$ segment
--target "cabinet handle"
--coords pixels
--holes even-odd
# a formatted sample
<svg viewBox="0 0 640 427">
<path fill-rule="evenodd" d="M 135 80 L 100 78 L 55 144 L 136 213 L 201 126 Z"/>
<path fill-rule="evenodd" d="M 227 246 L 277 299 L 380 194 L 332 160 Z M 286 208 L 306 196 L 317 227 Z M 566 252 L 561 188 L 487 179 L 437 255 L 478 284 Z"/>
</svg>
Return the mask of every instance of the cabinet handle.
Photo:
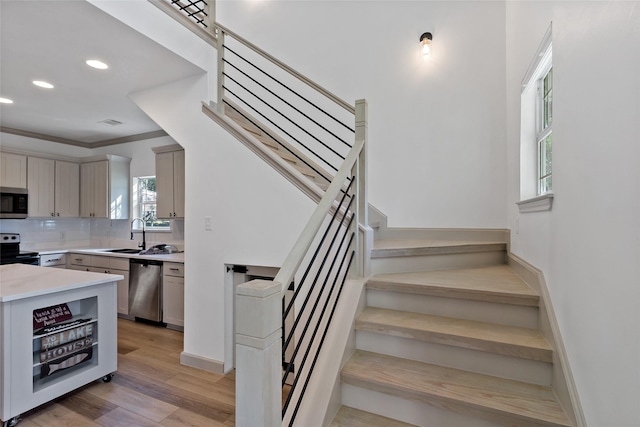
<svg viewBox="0 0 640 427">
<path fill-rule="evenodd" d="M 74 261 L 83 261 L 83 259 L 79 259 L 78 258 L 74 259 Z"/>
<path fill-rule="evenodd" d="M 54 217 L 55 216 L 54 213 L 51 213 L 51 216 Z"/>
<path fill-rule="evenodd" d="M 55 215 L 59 217 L 60 215 L 60 213 L 58 213 Z"/>
<path fill-rule="evenodd" d="M 170 268 L 171 271 L 179 271 L 179 268 Z"/>
</svg>

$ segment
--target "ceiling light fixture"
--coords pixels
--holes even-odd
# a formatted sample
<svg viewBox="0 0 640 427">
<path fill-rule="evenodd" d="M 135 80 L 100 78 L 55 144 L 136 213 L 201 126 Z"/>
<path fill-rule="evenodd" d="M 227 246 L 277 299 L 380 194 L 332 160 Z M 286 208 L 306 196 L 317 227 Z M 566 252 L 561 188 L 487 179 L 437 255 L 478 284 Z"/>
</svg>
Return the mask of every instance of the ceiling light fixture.
<svg viewBox="0 0 640 427">
<path fill-rule="evenodd" d="M 52 84 L 45 81 L 34 80 L 32 83 L 37 86 L 42 88 L 51 89 L 55 87 Z"/>
<path fill-rule="evenodd" d="M 109 68 L 107 64 L 99 60 L 94 59 L 90 59 L 86 61 L 86 64 L 91 67 L 102 70 L 107 69 Z"/>
<path fill-rule="evenodd" d="M 428 32 L 424 32 L 420 37 L 420 41 L 422 52 L 423 57 L 427 57 L 430 55 L 431 49 L 432 33 Z"/>
<path fill-rule="evenodd" d="M 8 98 L 0 97 L 0 103 L 8 104 L 12 104 L 14 101 Z"/>
</svg>

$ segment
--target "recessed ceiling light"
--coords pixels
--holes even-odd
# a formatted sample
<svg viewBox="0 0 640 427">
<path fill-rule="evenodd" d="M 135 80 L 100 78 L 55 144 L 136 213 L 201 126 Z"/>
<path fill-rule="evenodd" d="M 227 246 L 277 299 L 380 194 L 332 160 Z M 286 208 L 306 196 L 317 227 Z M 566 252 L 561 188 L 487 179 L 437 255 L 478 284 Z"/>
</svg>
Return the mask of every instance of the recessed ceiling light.
<svg viewBox="0 0 640 427">
<path fill-rule="evenodd" d="M 11 104 L 15 101 L 12 100 L 7 98 L 0 97 L 0 103 Z"/>
<path fill-rule="evenodd" d="M 86 61 L 86 64 L 94 68 L 104 70 L 104 69 L 108 69 L 108 65 L 101 61 L 93 59 L 91 59 Z"/>
<path fill-rule="evenodd" d="M 43 81 L 34 80 L 32 83 L 37 86 L 44 88 L 50 89 L 54 87 L 52 84 L 47 82 Z"/>
</svg>

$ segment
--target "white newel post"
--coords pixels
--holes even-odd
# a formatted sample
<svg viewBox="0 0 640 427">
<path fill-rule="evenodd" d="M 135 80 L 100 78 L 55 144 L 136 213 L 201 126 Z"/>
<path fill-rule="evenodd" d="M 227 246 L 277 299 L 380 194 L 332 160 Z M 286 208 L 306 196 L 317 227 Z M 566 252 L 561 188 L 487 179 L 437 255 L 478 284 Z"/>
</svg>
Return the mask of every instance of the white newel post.
<svg viewBox="0 0 640 427">
<path fill-rule="evenodd" d="M 255 280 L 237 286 L 235 314 L 236 324 L 236 427 L 279 427 L 282 422 L 281 410 L 282 346 L 281 332 L 282 318 L 282 308 L 281 283 L 263 280 Z"/>
</svg>

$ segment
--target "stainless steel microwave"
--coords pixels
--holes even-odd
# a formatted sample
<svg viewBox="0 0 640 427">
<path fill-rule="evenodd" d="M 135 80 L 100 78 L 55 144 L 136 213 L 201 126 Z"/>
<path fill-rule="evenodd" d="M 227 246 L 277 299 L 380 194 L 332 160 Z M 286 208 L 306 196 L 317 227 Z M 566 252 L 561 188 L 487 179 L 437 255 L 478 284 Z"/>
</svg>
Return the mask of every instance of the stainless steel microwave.
<svg viewBox="0 0 640 427">
<path fill-rule="evenodd" d="M 5 219 L 22 219 L 27 218 L 28 212 L 28 191 L 24 188 L 0 187 L 0 218 Z"/>
</svg>

